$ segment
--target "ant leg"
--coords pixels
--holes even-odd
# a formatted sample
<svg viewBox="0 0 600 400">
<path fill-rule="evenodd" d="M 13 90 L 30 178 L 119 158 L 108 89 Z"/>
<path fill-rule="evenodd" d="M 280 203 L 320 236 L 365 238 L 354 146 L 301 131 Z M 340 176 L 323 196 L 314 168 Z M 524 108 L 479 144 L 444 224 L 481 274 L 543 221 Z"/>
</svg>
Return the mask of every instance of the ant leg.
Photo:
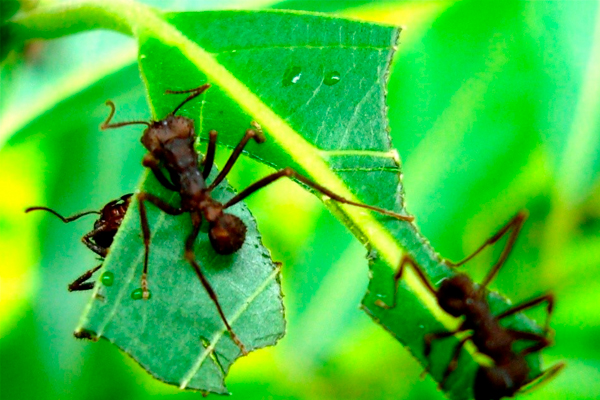
<svg viewBox="0 0 600 400">
<path fill-rule="evenodd" d="M 147 153 L 143 158 L 142 164 L 146 167 L 151 169 L 155 177 L 161 185 L 169 190 L 179 192 L 179 188 L 168 179 L 164 174 L 160 168 L 160 161 L 151 153 Z"/>
<path fill-rule="evenodd" d="M 91 241 L 91 238 L 95 236 L 95 235 L 104 231 L 107 229 L 107 225 L 100 225 L 99 227 L 94 229 L 82 237 L 82 241 L 86 247 L 87 247 L 95 253 L 104 258 L 108 255 L 108 248 L 102 247 Z"/>
<path fill-rule="evenodd" d="M 461 340 L 457 345 L 453 353 L 453 356 L 440 382 L 440 388 L 444 388 L 446 382 L 452 372 L 455 371 L 458 366 L 458 361 L 461 351 L 465 344 L 471 337 L 466 337 Z"/>
<path fill-rule="evenodd" d="M 521 210 L 503 227 L 495 234 L 490 238 L 483 243 L 478 249 L 469 256 L 459 262 L 455 263 L 445 259 L 445 263 L 449 266 L 453 267 L 457 267 L 461 266 L 471 260 L 487 247 L 494 244 L 501 238 L 512 228 L 514 228 L 513 233 L 511 233 L 511 238 L 509 238 L 509 242 L 514 235 L 513 243 L 520 230 L 527 216 L 526 211 Z M 508 242 L 505 247 L 505 251 L 510 246 Z M 509 248 L 507 252 L 511 252 Z"/>
<path fill-rule="evenodd" d="M 259 144 L 264 142 L 265 138 L 261 131 L 256 130 L 252 129 L 248 129 L 244 136 L 235 148 L 225 165 L 218 175 L 208 188 L 209 191 L 215 188 L 226 176 L 230 171 L 233 166 L 239 157 L 244 148 L 250 139 L 254 139 Z"/>
<path fill-rule="evenodd" d="M 178 215 L 183 214 L 184 210 L 172 206 L 154 195 L 144 192 L 137 193 L 137 197 L 139 204 L 139 210 L 145 250 L 143 271 L 141 280 L 142 298 L 145 300 L 149 299 L 149 295 L 147 279 L 149 254 L 150 242 L 150 231 L 147 216 L 146 208 L 144 204 L 145 201 L 149 201 L 162 211 L 170 215 Z"/>
<path fill-rule="evenodd" d="M 556 364 L 542 372 L 542 374 L 531 381 L 526 383 L 526 384 L 523 388 L 519 390 L 519 393 L 525 393 L 529 392 L 540 385 L 547 382 L 552 379 L 567 365 L 561 362 Z"/>
<path fill-rule="evenodd" d="M 351 201 L 334 193 L 328 189 L 312 181 L 288 167 L 287 167 L 263 178 L 248 187 L 228 201 L 224 206 L 225 209 L 237 203 L 258 190 L 270 184 L 283 177 L 294 178 L 317 191 L 341 203 L 368 209 L 393 217 L 400 220 L 409 221 L 413 221 L 415 217 L 398 214 L 394 212 L 377 207 Z"/>
<path fill-rule="evenodd" d="M 519 312 L 545 302 L 547 303 L 547 310 L 548 316 L 545 324 L 543 329 L 547 332 L 549 329 L 549 324 L 551 315 L 553 311 L 554 305 L 554 297 L 552 294 L 548 294 L 533 299 L 512 308 L 496 316 L 496 319 L 500 320 L 501 319 Z"/>
<path fill-rule="evenodd" d="M 82 275 L 70 284 L 68 285 L 68 289 L 70 292 L 75 291 L 83 291 L 92 289 L 94 286 L 94 282 L 85 282 L 92 277 L 92 275 L 102 267 L 102 264 L 101 264 L 87 271 Z"/>
<path fill-rule="evenodd" d="M 185 245 L 185 259 L 191 264 L 213 303 L 214 303 L 221 318 L 232 340 L 240 349 L 243 355 L 248 354 L 244 346 L 232 329 L 222 309 L 214 290 L 205 276 L 195 258 L 193 247 L 195 241 L 200 231 L 201 219 L 200 215 L 192 212 L 192 217 L 193 229 L 189 236 L 187 237 Z"/>
<path fill-rule="evenodd" d="M 453 336 L 464 330 L 460 327 L 453 331 L 433 333 L 426 334 L 424 337 L 424 354 L 428 359 L 431 352 L 432 343 L 433 341 L 442 339 Z"/>
<path fill-rule="evenodd" d="M 397 297 L 398 284 L 403 274 L 404 269 L 407 264 L 411 265 L 423 283 L 430 292 L 436 297 L 437 293 L 435 289 L 431 284 L 419 266 L 415 262 L 410 255 L 404 254 L 401 259 L 399 265 L 398 269 L 394 276 L 394 287 L 393 302 L 391 306 L 385 305 L 384 304 L 383 308 L 392 309 L 396 307 Z"/>
<path fill-rule="evenodd" d="M 172 111 L 169 115 L 174 115 L 180 108 L 188 102 L 197 97 L 207 90 L 211 85 L 207 83 L 197 88 L 185 90 L 178 91 L 166 90 L 165 93 L 170 94 L 174 94 L 193 93 L 189 96 Z"/>
<path fill-rule="evenodd" d="M 513 336 L 517 340 L 525 340 L 538 342 L 533 345 L 522 350 L 519 354 L 522 356 L 526 356 L 533 353 L 538 352 L 552 344 L 551 340 L 539 335 L 527 332 L 508 330 Z"/>
<path fill-rule="evenodd" d="M 202 174 L 204 179 L 206 180 L 210 174 L 212 167 L 214 163 L 214 159 L 216 150 L 216 143 L 218 132 L 212 129 L 209 133 L 209 142 L 207 148 L 206 154 L 203 161 L 204 166 Z"/>
<path fill-rule="evenodd" d="M 505 262 L 513 248 L 527 215 L 525 211 L 521 211 L 515 215 L 511 221 L 495 235 L 486 242 L 481 249 L 487 245 L 494 243 L 502 237 L 509 229 L 513 228 L 510 234 L 502 252 L 499 258 L 482 282 L 478 290 L 482 293 L 486 286 L 491 282 Z"/>
<path fill-rule="evenodd" d="M 169 190 L 177 192 L 179 191 L 179 188 L 166 178 L 166 177 L 163 173 L 158 167 L 153 167 L 155 168 L 151 168 L 151 170 L 158 181 L 162 186 Z"/>
</svg>

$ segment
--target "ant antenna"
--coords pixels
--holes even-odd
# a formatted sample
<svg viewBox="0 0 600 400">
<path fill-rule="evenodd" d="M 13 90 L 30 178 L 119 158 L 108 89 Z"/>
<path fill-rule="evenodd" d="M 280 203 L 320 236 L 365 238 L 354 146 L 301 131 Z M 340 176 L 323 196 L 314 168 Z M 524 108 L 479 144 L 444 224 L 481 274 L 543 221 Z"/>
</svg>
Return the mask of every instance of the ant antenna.
<svg viewBox="0 0 600 400">
<path fill-rule="evenodd" d="M 64 217 L 57 212 L 49 208 L 45 207 L 30 207 L 25 210 L 25 213 L 28 213 L 32 211 L 39 210 L 47 211 L 58 217 L 60 219 L 65 223 L 68 223 L 78 219 L 84 216 L 92 214 L 102 214 L 98 211 L 87 211 L 76 214 L 70 217 Z"/>
<path fill-rule="evenodd" d="M 114 123 L 110 123 L 111 120 L 115 113 L 116 108 L 114 104 L 111 100 L 107 100 L 105 104 L 111 108 L 111 112 L 105 121 L 100 125 L 100 129 L 103 130 L 122 127 L 122 126 L 138 124 L 143 124 L 149 126 L 150 128 L 151 124 L 147 122 L 143 121 L 134 121 Z"/>
<path fill-rule="evenodd" d="M 165 93 L 168 94 L 174 94 L 193 93 L 189 96 L 172 111 L 169 115 L 175 115 L 178 110 L 184 105 L 188 102 L 197 97 L 207 90 L 211 85 L 207 83 L 197 88 L 185 90 L 178 91 L 166 90 Z"/>
</svg>

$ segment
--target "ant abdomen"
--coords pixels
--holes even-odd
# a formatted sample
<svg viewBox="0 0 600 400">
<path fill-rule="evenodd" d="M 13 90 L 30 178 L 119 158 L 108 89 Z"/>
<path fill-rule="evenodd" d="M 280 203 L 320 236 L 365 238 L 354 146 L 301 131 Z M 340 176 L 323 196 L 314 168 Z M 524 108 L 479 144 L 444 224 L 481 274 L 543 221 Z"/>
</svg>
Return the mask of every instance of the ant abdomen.
<svg viewBox="0 0 600 400">
<path fill-rule="evenodd" d="M 209 236 L 210 242 L 216 253 L 223 255 L 228 255 L 235 252 L 241 248 L 245 240 L 247 228 L 243 221 L 235 215 L 224 213 L 214 222 L 210 223 Z"/>
</svg>

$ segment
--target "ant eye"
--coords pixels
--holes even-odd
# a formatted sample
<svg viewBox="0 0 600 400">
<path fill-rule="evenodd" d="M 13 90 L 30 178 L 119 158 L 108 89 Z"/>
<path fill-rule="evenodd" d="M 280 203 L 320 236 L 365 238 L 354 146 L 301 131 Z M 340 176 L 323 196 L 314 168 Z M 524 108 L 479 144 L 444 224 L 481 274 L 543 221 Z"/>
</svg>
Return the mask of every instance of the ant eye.
<svg viewBox="0 0 600 400">
<path fill-rule="evenodd" d="M 219 254 L 226 255 L 231 254 L 240 249 L 244 242 L 246 234 L 246 225 L 237 217 L 231 214 L 223 214 L 222 217 L 210 225 L 209 236 L 210 241 L 215 251 Z"/>
</svg>

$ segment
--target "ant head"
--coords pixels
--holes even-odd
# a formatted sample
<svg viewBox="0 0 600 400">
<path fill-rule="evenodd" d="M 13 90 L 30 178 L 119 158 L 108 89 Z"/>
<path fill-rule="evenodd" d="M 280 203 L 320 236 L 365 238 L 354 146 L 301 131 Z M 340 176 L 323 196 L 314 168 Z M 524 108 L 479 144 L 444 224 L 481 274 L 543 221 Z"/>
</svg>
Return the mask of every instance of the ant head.
<svg viewBox="0 0 600 400">
<path fill-rule="evenodd" d="M 223 255 L 231 254 L 240 249 L 244 242 L 247 228 L 243 221 L 235 215 L 223 213 L 220 217 L 209 225 L 209 238 L 212 246 L 217 253 Z"/>
<path fill-rule="evenodd" d="M 145 148 L 151 153 L 160 158 L 164 145 L 169 142 L 179 139 L 188 139 L 193 143 L 195 139 L 194 123 L 191 119 L 181 116 L 168 115 L 165 119 L 153 122 L 144 132 L 142 136 L 141 141 Z"/>
<path fill-rule="evenodd" d="M 474 385 L 474 398 L 477 400 L 497 400 L 506 397 L 512 397 L 527 381 L 527 377 L 529 370 L 526 362 L 523 358 L 519 357 L 511 361 L 500 366 L 486 367 L 480 367 L 477 372 Z"/>
<path fill-rule="evenodd" d="M 106 204 L 102 209 L 100 213 L 100 217 L 94 222 L 94 229 L 99 229 L 103 232 L 111 232 L 110 237 L 103 247 L 109 247 L 112 242 L 112 238 L 120 226 L 130 204 L 131 200 L 132 194 L 127 194 Z M 100 233 L 95 236 L 96 242 L 103 235 Z"/>
<path fill-rule="evenodd" d="M 437 293 L 438 303 L 442 309 L 453 316 L 457 317 L 464 314 L 467 300 L 475 295 L 473 284 L 469 277 L 463 274 L 459 274 L 442 282 Z"/>
</svg>

